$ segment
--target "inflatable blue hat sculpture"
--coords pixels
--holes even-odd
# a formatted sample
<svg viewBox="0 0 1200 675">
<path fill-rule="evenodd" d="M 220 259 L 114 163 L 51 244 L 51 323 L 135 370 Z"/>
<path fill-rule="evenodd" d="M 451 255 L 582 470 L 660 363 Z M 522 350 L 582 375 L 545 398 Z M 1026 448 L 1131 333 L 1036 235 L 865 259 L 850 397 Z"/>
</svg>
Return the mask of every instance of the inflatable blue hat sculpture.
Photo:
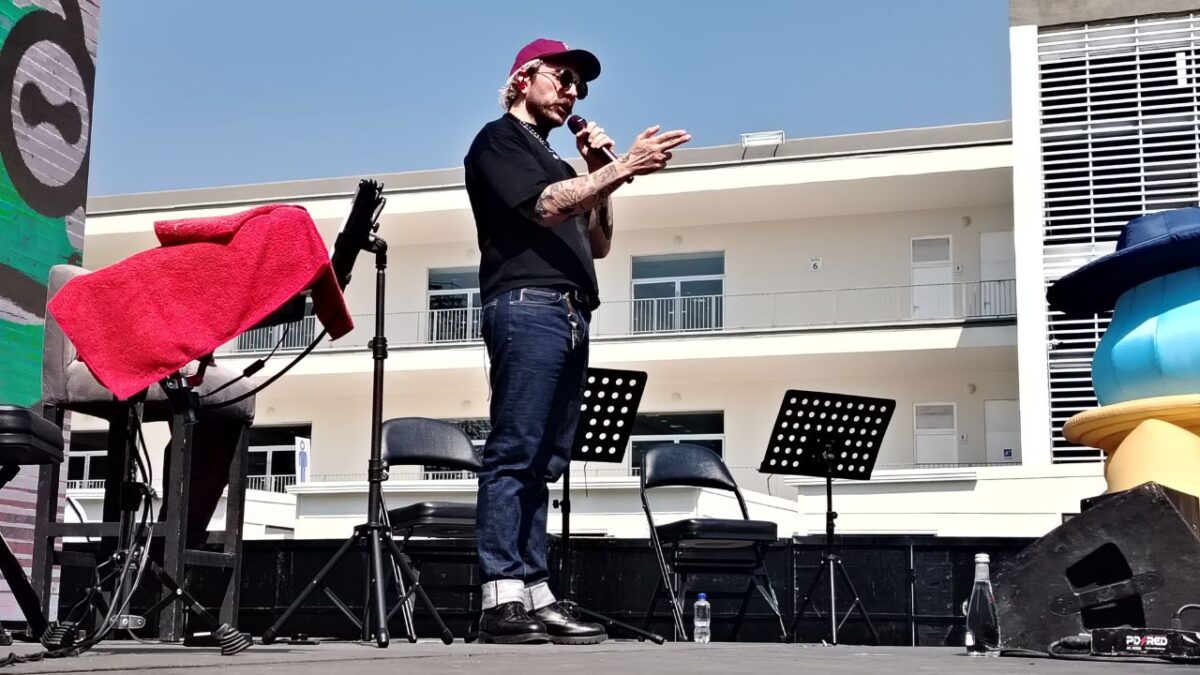
<svg viewBox="0 0 1200 675">
<path fill-rule="evenodd" d="M 1046 295 L 1051 308 L 1070 316 L 1087 316 L 1113 310 L 1112 321 L 1095 352 L 1092 368 L 1093 385 L 1101 406 L 1160 396 L 1200 393 L 1200 208 L 1191 207 L 1155 213 L 1134 219 L 1125 226 L 1114 252 L 1095 260 L 1056 281 Z"/>
</svg>

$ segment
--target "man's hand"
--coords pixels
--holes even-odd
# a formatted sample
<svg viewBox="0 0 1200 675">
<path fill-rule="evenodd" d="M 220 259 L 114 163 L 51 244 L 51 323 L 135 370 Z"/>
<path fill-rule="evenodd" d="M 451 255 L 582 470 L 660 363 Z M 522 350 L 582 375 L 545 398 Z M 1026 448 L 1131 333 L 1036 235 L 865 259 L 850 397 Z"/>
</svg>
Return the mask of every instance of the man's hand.
<svg viewBox="0 0 1200 675">
<path fill-rule="evenodd" d="M 690 134 L 683 130 L 668 131 L 656 136 L 660 126 L 656 124 L 639 134 L 629 152 L 622 161 L 633 175 L 646 175 L 662 169 L 672 157 L 670 150 L 691 140 Z"/>
<path fill-rule="evenodd" d="M 575 136 L 578 150 L 587 165 L 589 173 L 597 170 L 609 162 L 602 152 L 602 148 L 614 149 L 615 142 L 605 133 L 604 129 L 597 126 L 595 122 L 588 122 L 587 126 L 579 131 Z"/>
<path fill-rule="evenodd" d="M 633 176 L 653 173 L 663 168 L 672 157 L 671 150 L 691 140 L 690 134 L 682 130 L 671 131 L 655 136 L 660 127 L 656 124 L 639 134 L 628 155 L 621 157 L 615 162 L 605 162 L 598 149 L 612 146 L 612 142 L 602 130 L 590 124 L 576 135 L 578 146 L 589 166 L 589 174 L 549 184 L 534 203 L 533 215 L 536 222 L 547 227 L 563 222 L 570 217 L 604 207 L 604 218 L 591 218 L 598 226 L 588 228 L 594 233 L 601 232 L 606 240 L 612 235 L 607 205 L 608 196 Z"/>
</svg>

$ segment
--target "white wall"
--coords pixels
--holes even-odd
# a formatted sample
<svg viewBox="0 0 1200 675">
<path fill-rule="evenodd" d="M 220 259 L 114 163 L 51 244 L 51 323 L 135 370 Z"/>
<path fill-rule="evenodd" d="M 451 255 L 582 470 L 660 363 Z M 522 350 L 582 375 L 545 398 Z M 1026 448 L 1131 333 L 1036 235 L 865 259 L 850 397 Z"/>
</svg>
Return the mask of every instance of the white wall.
<svg viewBox="0 0 1200 675">
<path fill-rule="evenodd" d="M 571 533 L 622 538 L 648 538 L 648 524 L 641 504 L 637 479 L 592 479 L 586 484 L 573 480 L 571 488 Z M 367 498 L 365 482 L 351 483 L 315 483 L 294 486 L 288 490 L 297 500 L 296 538 L 343 538 L 350 534 L 354 526 L 363 522 Z M 648 494 L 657 525 L 692 517 L 739 518 L 740 513 L 733 493 L 705 488 L 669 488 L 652 489 Z M 475 502 L 475 481 L 390 481 L 384 485 L 384 497 L 389 509 L 423 501 Z M 796 501 L 789 496 L 771 496 L 744 492 L 751 518 L 776 522 L 780 538 L 802 533 Z M 552 533 L 562 532 L 561 512 L 551 506 L 546 529 Z M 562 497 L 561 484 L 557 483 L 550 487 L 550 503 Z"/>
<path fill-rule="evenodd" d="M 248 539 L 292 538 L 295 525 L 296 497 L 292 495 L 258 490 L 247 490 L 243 523 L 243 538 Z M 103 518 L 103 490 L 73 490 L 68 492 L 68 497 L 75 501 L 83 515 L 83 519 L 69 506 L 64 510 L 63 522 L 101 522 Z M 208 527 L 210 532 L 220 532 L 225 530 L 226 497 L 223 493 Z M 150 516 L 157 518 L 161 503 L 161 499 L 155 499 Z"/>
<path fill-rule="evenodd" d="M 630 222 L 625 230 L 617 222 L 610 256 L 596 262 L 602 300 L 615 301 L 631 299 L 632 256 L 712 251 L 725 252 L 725 294 L 739 294 L 910 285 L 910 238 L 939 235 L 951 235 L 954 262 L 962 265 L 962 272 L 954 276 L 954 281 L 979 281 L 980 232 L 1012 230 L 1012 212 L 1006 205 L 947 210 L 899 212 L 891 214 L 737 223 L 697 227 L 685 223 L 672 227 L 641 228 Z M 432 244 L 406 244 L 402 241 L 389 241 L 387 310 L 390 314 L 425 310 L 429 269 L 478 266 L 479 256 L 476 242 L 472 239 Z M 374 285 L 367 259 L 360 261 L 346 295 L 352 314 L 368 316 L 374 311 Z M 395 323 L 388 327 L 401 333 L 388 338 L 402 341 L 413 328 Z M 822 257 L 823 267 L 818 273 L 807 269 L 808 257 Z"/>
<path fill-rule="evenodd" d="M 833 489 L 838 534 L 931 534 L 941 536 L 987 536 L 1040 537 L 1061 523 L 1063 515 L 1080 513 L 1080 500 L 1102 494 L 1106 489 L 1102 463 L 939 469 L 925 471 L 881 472 L 867 482 L 835 481 Z M 811 532 L 823 532 L 826 492 L 823 482 L 809 479 L 787 481 L 797 487 L 804 526 Z"/>
<path fill-rule="evenodd" d="M 1040 108 L 1037 57 L 1037 26 L 1012 26 L 1010 34 L 1014 166 L 1013 176 L 1014 241 L 1017 267 L 1021 271 L 1017 283 L 1017 297 L 1022 409 L 1022 444 L 1025 464 L 1048 464 L 1052 462 L 1049 387 L 1047 356 L 1048 343 L 1043 256 L 1043 184 L 1039 122 Z"/>
</svg>

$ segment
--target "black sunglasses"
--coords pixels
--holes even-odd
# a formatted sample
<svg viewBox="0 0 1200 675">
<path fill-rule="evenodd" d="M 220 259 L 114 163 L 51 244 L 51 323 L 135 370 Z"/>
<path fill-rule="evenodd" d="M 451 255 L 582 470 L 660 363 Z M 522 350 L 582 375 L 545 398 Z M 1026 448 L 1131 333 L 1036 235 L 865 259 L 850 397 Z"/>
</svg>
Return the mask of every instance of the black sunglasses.
<svg viewBox="0 0 1200 675">
<path fill-rule="evenodd" d="M 535 74 L 546 75 L 556 80 L 560 87 L 564 90 L 568 89 L 571 85 L 575 85 L 577 93 L 577 99 L 582 100 L 586 98 L 588 94 L 588 84 L 582 80 L 577 78 L 573 72 L 569 70 L 553 71 L 554 72 L 539 71 Z"/>
</svg>

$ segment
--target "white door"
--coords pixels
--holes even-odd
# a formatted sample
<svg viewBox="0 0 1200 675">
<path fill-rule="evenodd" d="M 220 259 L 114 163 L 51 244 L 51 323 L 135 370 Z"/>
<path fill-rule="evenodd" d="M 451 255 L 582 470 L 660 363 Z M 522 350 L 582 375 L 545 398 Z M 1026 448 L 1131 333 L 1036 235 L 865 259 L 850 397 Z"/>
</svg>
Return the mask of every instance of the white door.
<svg viewBox="0 0 1200 675">
<path fill-rule="evenodd" d="M 980 236 L 980 257 L 981 263 L 979 316 L 991 316 L 1015 314 L 1015 250 L 1012 230 L 998 232 L 983 232 Z"/>
<path fill-rule="evenodd" d="M 1015 400 L 986 400 L 984 404 L 985 408 L 985 433 L 986 461 L 990 463 L 1021 462 L 1020 416 L 1019 403 Z"/>
<path fill-rule="evenodd" d="M 958 453 L 955 403 L 922 403 L 914 405 L 914 431 L 915 463 L 919 465 L 926 464 L 958 464 Z"/>
<path fill-rule="evenodd" d="M 953 267 L 951 253 L 951 238 L 947 236 L 912 238 L 910 250 L 912 294 L 912 319 L 927 319 L 950 318 L 954 316 L 954 298 Z"/>
</svg>

